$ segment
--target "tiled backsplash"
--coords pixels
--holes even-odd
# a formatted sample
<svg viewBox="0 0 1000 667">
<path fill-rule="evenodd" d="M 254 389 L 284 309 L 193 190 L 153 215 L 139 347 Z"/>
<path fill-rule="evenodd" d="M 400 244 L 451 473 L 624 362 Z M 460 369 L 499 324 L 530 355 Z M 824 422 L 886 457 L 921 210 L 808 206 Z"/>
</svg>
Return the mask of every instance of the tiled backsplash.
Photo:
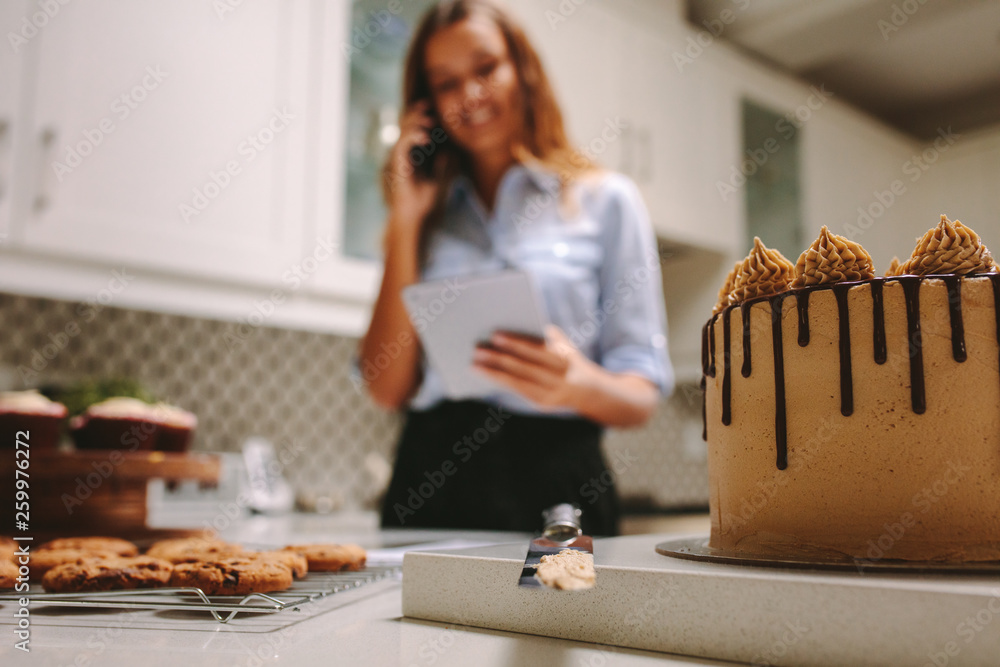
<svg viewBox="0 0 1000 667">
<path fill-rule="evenodd" d="M 391 461 L 401 418 L 378 409 L 350 380 L 350 359 L 358 341 L 347 337 L 262 327 L 245 339 L 233 339 L 230 324 L 213 320 L 108 307 L 99 312 L 73 302 L 0 294 L 0 389 L 18 389 L 87 378 L 125 377 L 137 380 L 162 399 L 195 412 L 200 420 L 193 448 L 203 451 L 236 451 L 249 436 L 261 436 L 274 442 L 279 452 L 287 449 L 285 474 L 297 490 L 343 498 L 345 507 L 371 507 L 383 490 L 365 464 L 372 453 Z M 704 443 L 700 441 L 700 395 L 694 387 L 680 386 L 645 429 L 611 433 L 606 441 L 608 463 L 617 473 L 621 494 L 661 508 L 708 504 Z"/>
</svg>

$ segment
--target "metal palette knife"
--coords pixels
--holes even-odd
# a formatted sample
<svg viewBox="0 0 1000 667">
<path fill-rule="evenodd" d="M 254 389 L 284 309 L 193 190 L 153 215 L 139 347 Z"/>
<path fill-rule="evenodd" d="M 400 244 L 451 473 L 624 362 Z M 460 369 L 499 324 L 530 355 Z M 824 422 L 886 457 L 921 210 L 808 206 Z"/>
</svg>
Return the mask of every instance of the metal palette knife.
<svg viewBox="0 0 1000 667">
<path fill-rule="evenodd" d="M 583 511 L 571 504 L 563 503 L 543 511 L 543 528 L 542 535 L 529 541 L 528 551 L 519 580 L 519 586 L 535 588 L 548 588 L 535 576 L 542 556 L 557 554 L 566 549 L 579 551 L 593 556 L 593 541 L 591 536 L 583 535 L 580 520 Z M 579 588 L 592 588 L 593 582 L 586 586 L 579 586 Z"/>
</svg>

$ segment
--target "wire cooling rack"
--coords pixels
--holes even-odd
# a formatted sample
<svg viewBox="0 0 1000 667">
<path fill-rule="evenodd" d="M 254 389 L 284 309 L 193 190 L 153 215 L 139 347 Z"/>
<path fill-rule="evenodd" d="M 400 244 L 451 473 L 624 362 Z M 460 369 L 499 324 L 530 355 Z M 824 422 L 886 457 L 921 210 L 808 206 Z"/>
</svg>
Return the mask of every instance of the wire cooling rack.
<svg viewBox="0 0 1000 667">
<path fill-rule="evenodd" d="M 227 623 L 240 613 L 273 614 L 289 609 L 295 609 L 310 602 L 385 579 L 401 577 L 400 565 L 382 565 L 370 564 L 361 570 L 349 572 L 311 572 L 286 590 L 264 594 L 258 593 L 242 596 L 208 596 L 200 588 L 172 588 L 80 593 L 51 593 L 35 592 L 0 595 L 0 601 L 28 597 L 32 604 L 99 609 L 164 610 L 200 611 L 209 613 L 220 623 Z"/>
</svg>

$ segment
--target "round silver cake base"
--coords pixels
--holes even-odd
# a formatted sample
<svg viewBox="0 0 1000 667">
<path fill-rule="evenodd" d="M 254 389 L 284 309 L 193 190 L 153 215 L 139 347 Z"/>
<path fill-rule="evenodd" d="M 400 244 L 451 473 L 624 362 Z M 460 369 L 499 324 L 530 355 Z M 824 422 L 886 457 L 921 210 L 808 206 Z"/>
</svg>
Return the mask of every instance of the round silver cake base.
<svg viewBox="0 0 1000 667">
<path fill-rule="evenodd" d="M 711 563 L 760 567 L 785 568 L 866 572 L 884 572 L 946 574 L 1000 574 L 1000 561 L 960 563 L 945 563 L 926 561 L 906 561 L 883 559 L 873 560 L 845 557 L 840 558 L 793 556 L 761 556 L 708 547 L 709 537 L 699 537 L 666 541 L 656 545 L 656 551 L 665 556 Z"/>
</svg>

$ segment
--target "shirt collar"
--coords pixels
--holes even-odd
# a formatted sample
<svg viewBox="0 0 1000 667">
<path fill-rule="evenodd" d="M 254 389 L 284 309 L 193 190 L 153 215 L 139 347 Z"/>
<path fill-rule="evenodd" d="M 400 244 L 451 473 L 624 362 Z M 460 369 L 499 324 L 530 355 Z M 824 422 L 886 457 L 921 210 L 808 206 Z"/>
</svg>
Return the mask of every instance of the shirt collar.
<svg viewBox="0 0 1000 667">
<path fill-rule="evenodd" d="M 532 182 L 538 189 L 544 192 L 557 192 L 560 186 L 560 180 L 557 173 L 540 164 L 533 164 L 515 163 L 504 173 L 498 190 L 498 194 L 503 192 L 509 183 L 526 178 Z M 473 201 L 476 197 L 475 188 L 470 177 L 464 174 L 458 174 L 454 179 L 450 187 L 449 200 L 454 201 L 461 197 L 466 197 Z"/>
</svg>

